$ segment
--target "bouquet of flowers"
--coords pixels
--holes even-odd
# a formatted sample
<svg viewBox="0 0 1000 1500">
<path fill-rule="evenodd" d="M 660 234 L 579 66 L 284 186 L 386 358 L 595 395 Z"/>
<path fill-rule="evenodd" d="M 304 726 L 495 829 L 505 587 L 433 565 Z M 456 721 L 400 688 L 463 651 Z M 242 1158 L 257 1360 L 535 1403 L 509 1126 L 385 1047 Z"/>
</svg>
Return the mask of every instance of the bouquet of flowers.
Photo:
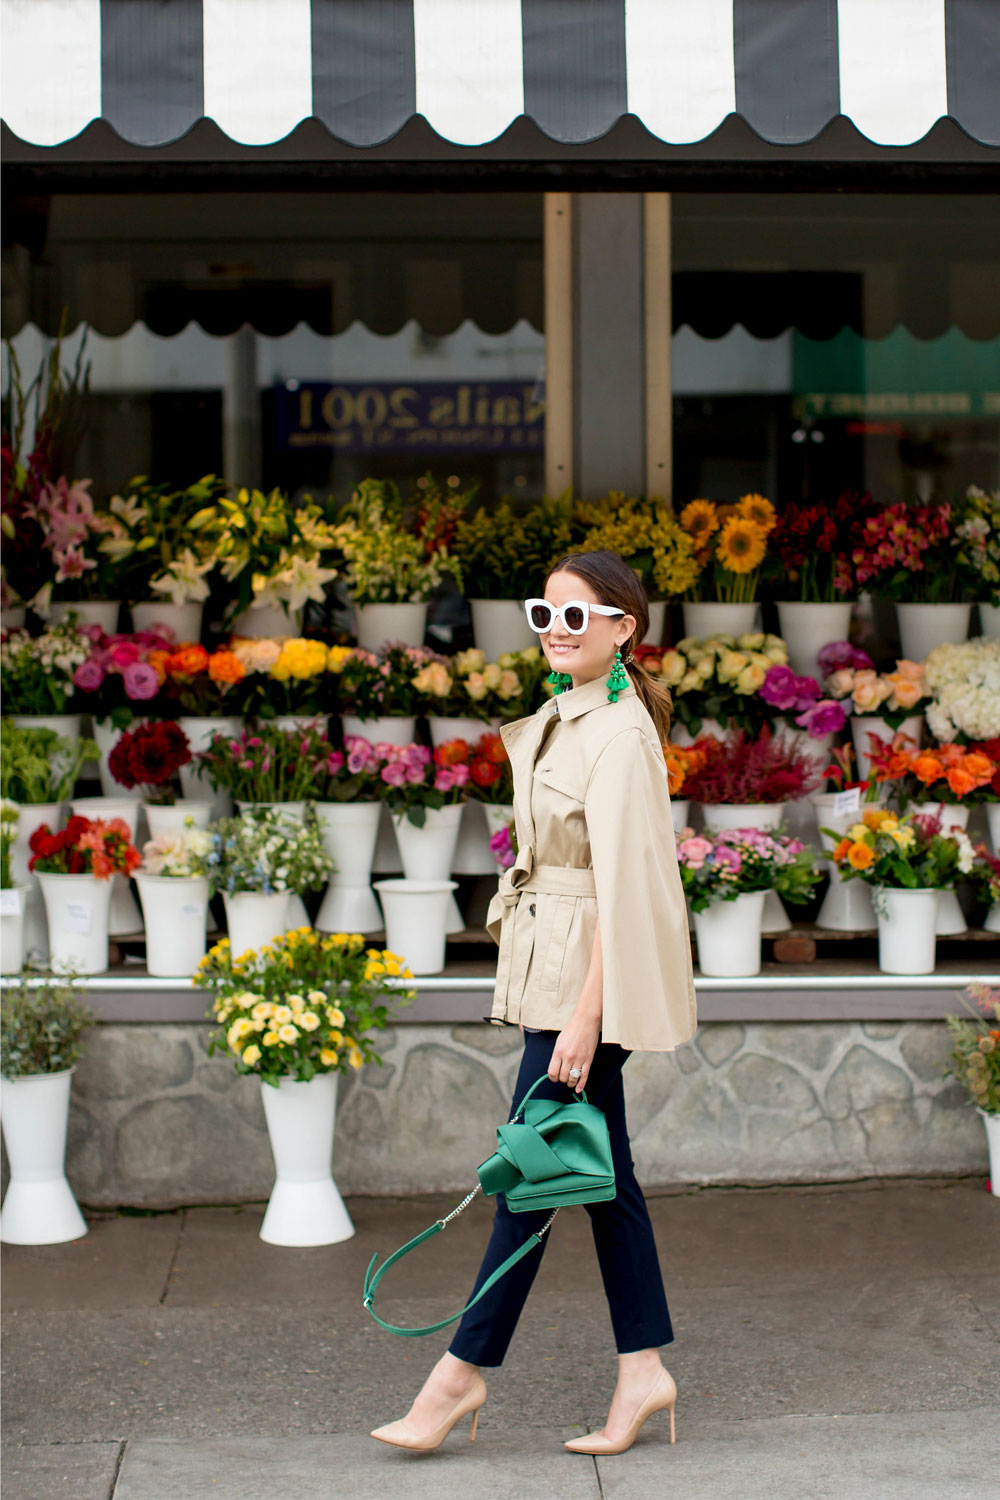
<svg viewBox="0 0 1000 1500">
<path fill-rule="evenodd" d="M 380 774 L 384 759 L 384 747 L 359 736 L 345 736 L 343 751 L 330 747 L 326 759 L 317 768 L 313 794 L 317 802 L 352 802 L 377 800 L 385 790 Z"/>
<path fill-rule="evenodd" d="M 726 830 L 713 834 L 696 834 L 690 828 L 683 831 L 677 842 L 677 854 L 683 888 L 694 912 L 704 911 L 714 902 L 732 900 L 745 893 L 774 889 L 792 904 L 804 903 L 820 877 L 814 866 L 812 852 L 799 840 L 753 828 Z"/>
<path fill-rule="evenodd" d="M 221 820 L 210 828 L 211 846 L 205 858 L 205 870 L 215 891 L 222 891 L 230 895 L 245 891 L 267 894 L 285 892 L 300 893 L 321 887 L 332 873 L 333 863 L 324 849 L 315 820 L 294 819 L 276 809 L 252 809 L 242 816 Z"/>
<path fill-rule="evenodd" d="M 979 586 L 974 588 L 977 597 L 1000 606 L 1000 490 L 988 492 L 971 485 L 966 493 L 965 502 L 961 507 L 962 517 L 955 529 L 958 540 L 957 562 L 971 580 L 979 580 Z"/>
<path fill-rule="evenodd" d="M 248 668 L 236 651 L 225 648 L 210 652 L 199 644 L 189 644 L 155 655 L 155 667 L 163 674 L 164 698 L 174 710 L 190 716 L 243 715 L 248 694 L 245 685 Z M 269 639 L 258 642 L 262 650 L 274 646 Z M 253 670 L 263 670 L 255 665 Z"/>
<path fill-rule="evenodd" d="M 921 711 L 928 694 L 924 665 L 904 659 L 897 660 L 895 671 L 879 673 L 866 653 L 850 646 L 846 641 L 826 645 L 819 654 L 820 669 L 824 676 L 824 688 L 829 698 L 844 706 L 845 712 L 879 716 L 895 731 L 907 718 Z"/>
<path fill-rule="evenodd" d="M 214 735 L 209 747 L 197 756 L 198 774 L 207 779 L 215 791 L 226 791 L 236 800 L 250 802 L 286 802 L 303 800 L 313 795 L 314 780 L 329 755 L 330 747 L 325 735 L 317 728 L 282 730 L 270 725 L 260 725 L 255 733 L 245 729 L 234 739 L 221 732 Z"/>
<path fill-rule="evenodd" d="M 974 1021 L 955 1016 L 945 1017 L 952 1042 L 951 1065 L 942 1076 L 952 1076 L 964 1085 L 973 1103 L 986 1115 L 1000 1116 L 1000 990 L 991 988 L 984 984 L 974 984 L 965 991 L 976 1007 L 965 1004 Z"/>
<path fill-rule="evenodd" d="M 668 776 L 668 792 L 671 798 L 678 796 L 684 791 L 689 776 L 705 764 L 705 750 L 697 744 L 686 748 L 669 742 L 662 747 Z"/>
<path fill-rule="evenodd" d="M 62 715 L 73 711 L 77 674 L 87 659 L 91 641 L 72 621 L 48 628 L 34 639 L 23 628 L 6 632 L 0 645 L 0 685 L 5 715 Z"/>
<path fill-rule="evenodd" d="M 859 587 L 867 587 L 884 597 L 905 602 L 946 602 L 967 597 L 972 581 L 958 560 L 960 541 L 952 506 L 947 503 L 912 505 L 898 502 L 867 515 L 850 555 Z"/>
<path fill-rule="evenodd" d="M 72 742 L 49 728 L 20 728 L 5 717 L 0 723 L 0 796 L 21 805 L 33 805 L 66 801 L 71 795 L 83 765 L 99 759 L 98 745 L 90 738 Z"/>
<path fill-rule="evenodd" d="M 940 819 L 926 813 L 901 817 L 885 809 L 872 807 L 864 809 L 861 819 L 842 836 L 837 830 L 823 829 L 836 843 L 829 855 L 845 879 L 860 878 L 870 885 L 902 889 L 934 888 L 941 889 L 953 886 L 959 877 L 971 871 L 974 858 L 973 846 L 961 829 L 953 828 L 945 833 Z"/>
<path fill-rule="evenodd" d="M 761 698 L 781 716 L 793 716 L 795 723 L 811 737 L 819 739 L 841 730 L 846 722 L 846 715 L 842 705 L 831 698 L 823 699 L 819 682 L 811 676 L 797 675 L 787 665 L 775 665 L 768 670 L 760 691 Z"/>
<path fill-rule="evenodd" d="M 310 930 L 295 930 L 258 949 L 233 957 L 228 939 L 221 940 L 205 955 L 195 976 L 195 984 L 214 993 L 212 1013 L 220 1029 L 210 1041 L 210 1051 L 228 1049 L 240 1074 L 255 1074 L 274 1087 L 284 1078 L 306 1083 L 318 1075 L 381 1062 L 371 1033 L 385 1029 L 393 1008 L 410 1001 L 416 992 L 396 987 L 396 980 L 413 978 L 403 958 L 387 950 L 366 949 L 362 935 L 342 933 L 324 936 Z"/>
<path fill-rule="evenodd" d="M 688 775 L 685 785 L 686 795 L 704 804 L 776 804 L 810 795 L 819 784 L 820 774 L 816 761 L 795 742 L 773 734 L 766 726 L 755 738 L 742 730 L 731 732 L 722 741 L 707 735 L 695 743 L 703 755 L 702 764 Z"/>
<path fill-rule="evenodd" d="M 389 715 L 411 715 L 418 711 L 419 692 L 415 684 L 416 678 L 423 669 L 433 663 L 443 664 L 447 659 L 424 647 L 410 647 L 394 642 L 386 642 L 376 654 L 357 647 L 333 646 L 329 648 L 328 672 L 335 676 L 337 703 L 339 710 L 365 719 Z"/>
<path fill-rule="evenodd" d="M 194 516 L 219 502 L 227 492 L 224 483 L 211 474 L 178 491 L 165 484 L 154 485 L 143 475 L 129 480 L 127 497 L 113 495 L 100 525 L 105 535 L 98 551 L 118 560 L 123 590 L 131 600 L 140 601 L 158 597 L 177 605 L 206 600 L 210 594 L 209 576 L 218 562 L 203 533 L 190 529 Z"/>
<path fill-rule="evenodd" d="M 478 738 L 472 747 L 468 757 L 469 779 L 467 785 L 467 794 L 471 799 L 493 804 L 510 804 L 513 800 L 513 779 L 509 758 L 499 735 L 486 732 Z"/>
<path fill-rule="evenodd" d="M 41 873 L 78 874 L 92 874 L 99 879 L 109 879 L 115 874 L 130 875 L 141 862 L 141 855 L 132 842 L 128 825 L 120 817 L 106 820 L 72 816 L 62 832 L 53 834 L 47 824 L 42 824 L 31 836 L 29 846 L 32 852 L 28 868 Z"/>
<path fill-rule="evenodd" d="M 674 649 L 659 652 L 656 648 L 640 647 L 637 655 L 645 668 L 663 681 L 672 691 L 676 716 L 692 736 L 700 734 L 703 718 L 714 719 L 725 725 L 756 731 L 774 717 L 772 706 L 760 695 L 768 674 L 775 665 L 787 666 L 787 650 L 781 638 L 758 631 L 735 636 L 720 633 L 700 641 L 688 636 L 682 639 Z"/>
<path fill-rule="evenodd" d="M 807 602 L 829 602 L 855 592 L 857 587 L 851 558 L 856 536 L 874 507 L 870 495 L 844 493 L 830 505 L 793 502 L 785 506 L 777 518 L 769 540 L 768 577 L 774 597 Z"/>
<path fill-rule="evenodd" d="M 556 559 L 573 549 L 574 533 L 585 534 L 584 525 L 573 526 L 571 501 L 565 496 L 558 499 L 543 499 L 523 514 L 517 514 L 507 501 L 491 509 L 483 509 L 458 521 L 450 552 L 460 567 L 467 597 L 478 599 L 517 599 L 531 595 Z"/>
<path fill-rule="evenodd" d="M 141 870 L 149 875 L 176 878 L 200 877 L 209 874 L 208 857 L 214 845 L 210 831 L 194 828 L 193 819 L 188 817 L 184 828 L 166 831 L 144 844 Z"/>
<path fill-rule="evenodd" d="M 82 1052 L 82 1036 L 95 1019 L 83 1002 L 72 975 L 35 976 L 29 968 L 15 980 L 7 979 L 0 1000 L 0 1054 L 3 1058 L 3 1077 L 14 1079 L 66 1071 L 78 1062 Z"/>
<path fill-rule="evenodd" d="M 384 744 L 376 747 L 386 757 L 380 773 L 383 784 L 383 795 L 392 814 L 405 818 L 416 827 L 425 826 L 427 808 L 436 809 L 464 801 L 470 776 L 467 742 L 454 739 L 439 746 L 433 752 L 416 742 L 401 748 Z"/>
<path fill-rule="evenodd" d="M 875 792 L 875 783 L 854 778 L 851 774 L 855 768 L 856 754 L 852 745 L 847 744 L 832 749 L 830 763 L 822 772 L 822 792 L 836 793 L 857 788 L 860 800 L 871 800 Z"/>
<path fill-rule="evenodd" d="M 649 597 L 656 600 L 683 596 L 695 586 L 702 568 L 695 554 L 695 541 L 666 504 L 653 498 L 648 501 L 628 498 L 621 492 L 613 492 L 590 507 L 590 524 L 579 551 L 587 552 L 607 549 L 619 553 L 639 576 Z"/>
<path fill-rule="evenodd" d="M 359 485 L 332 534 L 343 562 L 343 575 L 355 604 L 427 601 L 447 572 L 451 573 L 461 588 L 461 570 L 456 560 L 436 538 L 438 516 L 427 511 L 421 520 L 408 513 L 393 482 L 369 479 Z"/>
<path fill-rule="evenodd" d="M 329 712 L 332 705 L 328 675 L 329 649 L 322 641 L 297 637 L 254 639 L 234 636 L 230 644 L 232 653 L 245 671 L 244 712 L 252 712 L 266 720 L 284 714 L 319 714 Z"/>
<path fill-rule="evenodd" d="M 89 491 L 91 480 L 76 480 L 71 485 L 64 475 L 44 484 L 35 502 L 27 508 L 26 514 L 40 529 L 43 547 L 51 555 L 52 581 L 41 589 L 30 603 L 38 614 L 48 615 L 52 598 L 72 601 L 113 597 L 119 586 L 119 570 L 135 544 L 129 539 L 111 540 L 115 522 L 108 511 L 97 509 Z"/>
<path fill-rule="evenodd" d="M 893 786 L 903 805 L 932 803 L 954 805 L 972 805 L 997 799 L 992 784 L 1000 771 L 1000 761 L 978 749 L 965 750 L 954 743 L 920 749 L 905 743 L 886 742 L 875 735 L 870 735 L 872 776 L 875 782 Z"/>
<path fill-rule="evenodd" d="M 933 649 L 923 664 L 925 688 L 932 701 L 926 706 L 925 713 L 931 731 L 939 741 L 952 741 L 961 736 L 974 740 L 987 740 L 1000 736 L 1000 638 L 979 638 L 957 645 L 942 645 Z"/>
<path fill-rule="evenodd" d="M 156 704 L 166 681 L 166 664 L 173 650 L 173 643 L 165 636 L 155 632 L 106 635 L 96 626 L 84 628 L 90 640 L 89 655 L 76 670 L 73 678 L 80 706 L 92 714 L 95 719 L 109 719 L 115 728 L 124 729 L 139 712 L 147 718 L 161 707 Z"/>
<path fill-rule="evenodd" d="M 543 659 L 538 647 L 528 647 L 522 652 L 505 654 L 499 662 L 489 663 L 481 650 L 474 648 L 458 653 L 445 664 L 441 661 L 431 661 L 417 673 L 414 683 L 421 711 L 431 714 L 469 716 L 486 722 L 497 716 L 518 717 L 538 693 Z"/>
<path fill-rule="evenodd" d="M 189 764 L 192 758 L 189 740 L 183 730 L 172 720 L 140 725 L 133 731 L 124 731 L 110 753 L 109 769 L 116 782 L 128 789 L 141 787 L 146 801 L 171 806 L 175 800 L 175 781 L 182 766 Z"/>
<path fill-rule="evenodd" d="M 294 614 L 309 600 L 323 603 L 325 586 L 337 576 L 337 569 L 321 566 L 323 554 L 333 548 L 336 540 L 319 507 L 311 501 L 297 507 L 277 487 L 268 494 L 243 488 L 234 496 L 221 493 L 187 520 L 187 529 L 201 558 L 215 557 L 222 577 L 234 589 L 233 614 L 254 607 L 281 605 Z"/>
<path fill-rule="evenodd" d="M 728 602 L 749 602 L 754 600 L 761 567 L 767 552 L 769 538 L 777 519 L 774 507 L 761 495 L 752 493 L 743 496 L 735 505 L 720 504 L 701 498 L 693 500 L 686 505 L 680 515 L 680 525 L 691 539 L 700 571 L 697 582 L 692 585 L 692 593 L 700 597 Z"/>
</svg>

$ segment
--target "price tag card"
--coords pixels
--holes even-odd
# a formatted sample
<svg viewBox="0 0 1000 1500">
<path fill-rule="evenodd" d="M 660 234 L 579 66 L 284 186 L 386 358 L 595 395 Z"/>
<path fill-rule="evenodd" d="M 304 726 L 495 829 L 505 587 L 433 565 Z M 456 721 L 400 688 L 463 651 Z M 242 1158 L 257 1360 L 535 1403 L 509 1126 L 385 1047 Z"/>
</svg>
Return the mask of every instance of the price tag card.
<svg viewBox="0 0 1000 1500">
<path fill-rule="evenodd" d="M 182 917 L 196 918 L 200 919 L 205 917 L 206 907 L 204 903 L 196 902 L 186 902 L 181 904 L 179 911 Z"/>
<path fill-rule="evenodd" d="M 860 803 L 861 791 L 859 787 L 855 787 L 843 791 L 836 794 L 831 811 L 836 815 L 845 815 L 855 813 L 860 810 Z"/>
<path fill-rule="evenodd" d="M 7 916 L 13 916 L 20 915 L 22 911 L 22 894 L 19 890 L 11 888 L 0 889 L 0 915 Z"/>
<path fill-rule="evenodd" d="M 82 901 L 68 901 L 65 910 L 65 923 L 67 931 L 79 935 L 89 935 L 92 927 L 93 908 L 90 902 Z"/>
</svg>

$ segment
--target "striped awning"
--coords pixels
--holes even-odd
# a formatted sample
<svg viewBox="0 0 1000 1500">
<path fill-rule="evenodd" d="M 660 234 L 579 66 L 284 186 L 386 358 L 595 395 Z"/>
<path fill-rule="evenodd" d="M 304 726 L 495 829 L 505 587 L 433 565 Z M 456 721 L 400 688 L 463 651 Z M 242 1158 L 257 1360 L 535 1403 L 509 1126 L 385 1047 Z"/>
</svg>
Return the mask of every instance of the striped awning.
<svg viewBox="0 0 1000 1500">
<path fill-rule="evenodd" d="M 145 148 L 166 148 L 207 118 L 233 142 L 253 149 L 284 141 L 311 120 L 325 125 L 331 142 L 354 148 L 382 147 L 420 116 L 430 128 L 419 138 L 475 152 L 489 147 L 492 159 L 518 159 L 525 134 L 512 132 L 509 152 L 498 138 L 524 118 L 556 146 L 574 147 L 606 138 L 627 115 L 640 122 L 650 143 L 681 147 L 707 141 L 735 116 L 762 142 L 779 149 L 811 142 L 840 116 L 852 122 L 859 147 L 904 148 L 919 142 L 944 118 L 960 126 L 971 154 L 1000 144 L 1000 0 L 1 0 L 3 118 L 15 138 L 34 147 L 59 148 L 85 131 L 111 127 L 122 142 Z M 635 154 L 635 130 L 623 140 L 622 154 Z M 718 154 L 732 155 L 724 136 Z"/>
</svg>

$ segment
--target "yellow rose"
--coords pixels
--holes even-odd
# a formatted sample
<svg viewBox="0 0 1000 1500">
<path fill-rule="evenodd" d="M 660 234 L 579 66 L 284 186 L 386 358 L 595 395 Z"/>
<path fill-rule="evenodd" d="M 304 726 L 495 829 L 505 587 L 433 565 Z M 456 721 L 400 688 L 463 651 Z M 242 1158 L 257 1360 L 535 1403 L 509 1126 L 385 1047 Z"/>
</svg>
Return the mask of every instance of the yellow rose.
<svg viewBox="0 0 1000 1500">
<path fill-rule="evenodd" d="M 743 694 L 751 694 L 759 691 L 767 674 L 767 669 L 758 663 L 754 662 L 748 664 L 736 679 L 735 687 L 737 691 Z"/>
<path fill-rule="evenodd" d="M 474 672 L 469 675 L 464 684 L 467 695 L 475 701 L 479 701 L 486 697 L 488 689 L 482 673 Z"/>
<path fill-rule="evenodd" d="M 276 1027 L 280 1027 L 291 1022 L 293 1017 L 293 1012 L 288 1005 L 281 1005 L 276 1007 L 273 1012 L 273 1022 Z"/>
<path fill-rule="evenodd" d="M 261 1039 L 264 1046 L 272 1046 L 278 1043 L 278 1035 L 273 1029 L 265 1032 Z"/>
<path fill-rule="evenodd" d="M 496 690 L 498 695 L 504 702 L 516 696 L 521 690 L 521 681 L 514 670 L 504 670 L 501 674 Z"/>
<path fill-rule="evenodd" d="M 733 682 L 748 664 L 746 654 L 726 649 L 720 656 L 718 664 L 718 672 L 721 682 Z"/>
<path fill-rule="evenodd" d="M 715 663 L 713 659 L 709 657 L 704 657 L 699 661 L 694 669 L 696 675 L 700 682 L 705 682 L 712 676 L 715 670 Z"/>
<path fill-rule="evenodd" d="M 668 650 L 663 655 L 660 666 L 660 676 L 668 686 L 673 686 L 681 680 L 686 670 L 686 660 L 677 650 Z"/>
<path fill-rule="evenodd" d="M 683 694 L 687 692 L 696 690 L 701 684 L 702 680 L 696 670 L 688 670 L 676 685 L 678 694 Z"/>
<path fill-rule="evenodd" d="M 295 1025 L 289 1024 L 284 1024 L 278 1028 L 278 1038 L 282 1043 L 291 1044 L 298 1040 L 299 1034 L 299 1030 Z"/>
<path fill-rule="evenodd" d="M 261 1001 L 254 1005 L 251 1013 L 254 1019 L 260 1019 L 267 1020 L 272 1016 L 274 1009 L 273 1003 L 269 1001 Z"/>
<path fill-rule="evenodd" d="M 360 1049 L 355 1046 L 349 1050 L 348 1060 L 349 1066 L 353 1069 L 360 1069 L 363 1065 L 363 1055 Z"/>
<path fill-rule="evenodd" d="M 326 1011 L 327 1020 L 331 1026 L 338 1027 L 344 1026 L 346 1022 L 346 1018 L 344 1013 L 339 1006 L 329 1006 Z"/>
<path fill-rule="evenodd" d="M 246 1065 L 251 1066 L 257 1062 L 261 1056 L 261 1049 L 256 1043 L 252 1043 L 245 1048 L 242 1060 Z"/>
<path fill-rule="evenodd" d="M 299 1024 L 304 1031 L 311 1032 L 318 1028 L 320 1024 L 320 1018 L 312 1011 L 306 1010 L 299 1018 Z"/>
<path fill-rule="evenodd" d="M 323 1066 L 328 1067 L 335 1067 L 338 1062 L 338 1053 L 328 1048 L 325 1048 L 320 1050 L 320 1061 Z"/>
<path fill-rule="evenodd" d="M 308 992 L 306 997 L 309 1004 L 314 1007 L 325 1005 L 327 998 L 325 991 L 313 990 Z"/>
<path fill-rule="evenodd" d="M 746 632 L 736 637 L 736 643 L 740 650 L 751 652 L 763 650 L 765 643 L 765 632 Z"/>
<path fill-rule="evenodd" d="M 338 1048 L 343 1045 L 344 1039 L 343 1034 L 337 1030 L 331 1031 L 329 1040 L 332 1046 Z"/>
<path fill-rule="evenodd" d="M 302 995 L 297 993 L 287 996 L 287 1003 L 296 1017 L 305 1009 L 305 1000 Z"/>
<path fill-rule="evenodd" d="M 856 708 L 861 714 L 874 713 L 892 692 L 892 687 L 872 669 L 862 669 L 856 673 L 852 697 Z"/>
<path fill-rule="evenodd" d="M 473 648 L 456 653 L 453 659 L 455 670 L 461 675 L 467 675 L 472 672 L 482 672 L 486 665 L 486 655 L 481 649 Z"/>
<path fill-rule="evenodd" d="M 503 673 L 501 668 L 495 662 L 487 665 L 483 668 L 482 675 L 484 681 L 488 689 L 494 690 L 499 686 Z"/>
</svg>

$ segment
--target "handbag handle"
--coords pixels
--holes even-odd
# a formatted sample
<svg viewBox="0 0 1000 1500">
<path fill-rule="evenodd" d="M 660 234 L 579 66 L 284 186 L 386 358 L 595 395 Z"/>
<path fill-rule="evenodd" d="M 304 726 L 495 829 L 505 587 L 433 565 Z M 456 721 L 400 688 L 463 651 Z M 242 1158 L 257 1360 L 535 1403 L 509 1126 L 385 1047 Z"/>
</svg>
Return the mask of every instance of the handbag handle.
<svg viewBox="0 0 1000 1500">
<path fill-rule="evenodd" d="M 510 1123 L 516 1122 L 530 1098 L 543 1083 L 551 1080 L 546 1072 L 538 1078 L 526 1092 L 512 1118 Z M 586 1090 L 581 1090 L 578 1094 L 573 1090 L 572 1102 L 578 1102 L 587 1103 Z M 567 1083 L 566 1088 L 572 1088 Z"/>
</svg>

